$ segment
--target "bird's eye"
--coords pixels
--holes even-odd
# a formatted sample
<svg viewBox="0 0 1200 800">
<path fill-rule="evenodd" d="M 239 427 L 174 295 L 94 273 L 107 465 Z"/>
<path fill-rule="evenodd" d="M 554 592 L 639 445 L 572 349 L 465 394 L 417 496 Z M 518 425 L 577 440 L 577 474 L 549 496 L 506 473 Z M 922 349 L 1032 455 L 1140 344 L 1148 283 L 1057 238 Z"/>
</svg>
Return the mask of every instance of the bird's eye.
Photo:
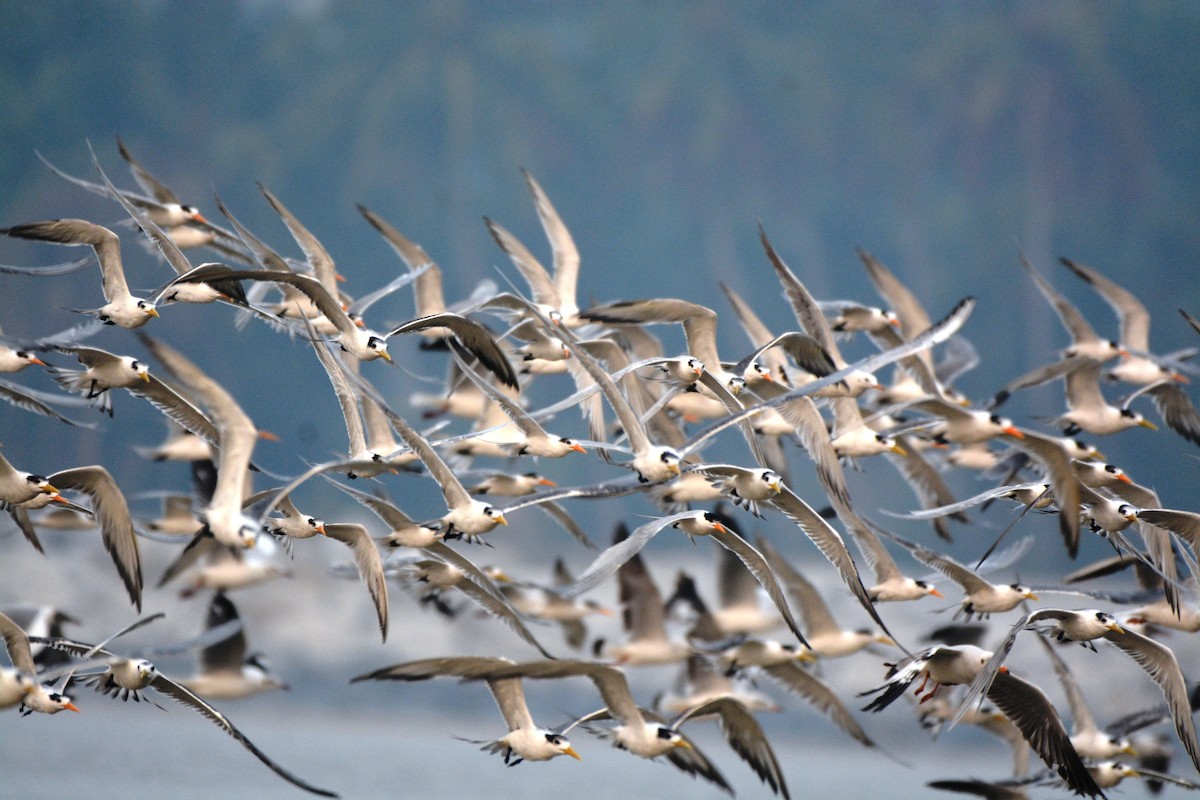
<svg viewBox="0 0 1200 800">
<path fill-rule="evenodd" d="M 1016 591 L 1023 591 L 1023 587 L 1021 585 L 1017 584 L 1012 584 L 1011 583 L 1010 588 Z"/>
<path fill-rule="evenodd" d="M 484 515 L 491 516 L 495 514 L 495 510 L 492 506 L 487 506 L 484 510 Z"/>
<path fill-rule="evenodd" d="M 146 303 L 143 301 L 138 301 L 136 306 L 140 309 L 144 309 L 146 307 Z"/>
<path fill-rule="evenodd" d="M 674 732 L 667 728 L 663 727 L 659 727 L 657 734 L 657 738 L 664 740 L 668 740 L 672 738 Z"/>
<path fill-rule="evenodd" d="M 375 336 L 371 336 L 368 340 L 367 347 L 373 350 L 377 350 L 384 344 L 382 340 Z"/>
<path fill-rule="evenodd" d="M 993 414 L 989 416 L 989 419 L 992 424 L 999 425 L 1001 424 L 1001 419 L 999 415 Z"/>
<path fill-rule="evenodd" d="M 557 734 L 549 733 L 545 735 L 547 742 L 556 745 L 560 743 L 563 738 Z"/>
<path fill-rule="evenodd" d="M 1104 466 L 1104 470 L 1109 473 L 1114 475 L 1119 472 L 1119 468 L 1113 465 L 1107 464 Z"/>
<path fill-rule="evenodd" d="M 1132 409 L 1124 408 L 1120 412 L 1123 417 L 1130 418 L 1134 418 L 1138 415 Z"/>
<path fill-rule="evenodd" d="M 922 589 L 927 589 L 930 585 L 924 581 L 915 581 L 915 585 Z"/>
<path fill-rule="evenodd" d="M 316 527 L 318 521 L 314 518 L 311 517 L 307 518 L 307 524 L 308 524 L 313 527 Z"/>
</svg>

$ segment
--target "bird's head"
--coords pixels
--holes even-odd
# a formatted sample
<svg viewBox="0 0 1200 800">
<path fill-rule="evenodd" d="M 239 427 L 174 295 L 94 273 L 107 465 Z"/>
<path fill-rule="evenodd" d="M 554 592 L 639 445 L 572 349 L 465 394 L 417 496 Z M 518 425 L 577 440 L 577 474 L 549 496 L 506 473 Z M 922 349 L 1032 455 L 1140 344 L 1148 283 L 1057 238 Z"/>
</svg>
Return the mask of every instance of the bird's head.
<svg viewBox="0 0 1200 800">
<path fill-rule="evenodd" d="M 914 582 L 916 586 L 928 594 L 937 597 L 942 598 L 945 596 L 929 582 L 919 580 Z"/>
<path fill-rule="evenodd" d="M 386 340 L 379 336 L 369 335 L 366 344 L 367 349 L 375 353 L 377 358 L 382 358 L 390 362 L 392 359 L 388 352 Z"/>
<path fill-rule="evenodd" d="M 144 300 L 140 300 L 136 302 L 137 308 L 149 316 L 155 317 L 159 316 L 154 303 Z"/>
<path fill-rule="evenodd" d="M 556 733 L 548 732 L 544 734 L 546 741 L 552 746 L 557 749 L 559 753 L 570 756 L 578 760 L 582 760 L 578 753 L 574 749 L 566 737 Z"/>
</svg>

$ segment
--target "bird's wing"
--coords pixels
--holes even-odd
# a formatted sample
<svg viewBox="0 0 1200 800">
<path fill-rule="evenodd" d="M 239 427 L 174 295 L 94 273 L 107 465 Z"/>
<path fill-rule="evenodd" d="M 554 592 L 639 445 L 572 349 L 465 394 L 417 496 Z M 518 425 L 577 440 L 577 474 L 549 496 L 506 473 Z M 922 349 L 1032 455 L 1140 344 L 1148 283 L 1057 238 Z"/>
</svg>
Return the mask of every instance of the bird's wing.
<svg viewBox="0 0 1200 800">
<path fill-rule="evenodd" d="M 1053 307 L 1060 320 L 1075 343 L 1099 341 L 1099 337 L 1082 313 L 1049 283 L 1030 263 L 1022 252 L 1020 259 L 1023 266 L 1043 296 Z"/>
<path fill-rule="evenodd" d="M 234 633 L 205 647 L 200 653 L 200 665 L 202 672 L 208 673 L 219 672 L 239 672 L 245 660 L 247 641 L 243 628 L 238 628 Z M 240 620 L 236 607 L 223 593 L 219 592 L 213 596 L 207 611 L 205 625 L 206 630 L 222 626 L 231 620 Z"/>
<path fill-rule="evenodd" d="M 10 618 L 0 612 L 0 634 L 3 634 L 10 661 L 18 671 L 28 676 L 33 676 L 37 674 L 36 666 L 33 660 L 29 638 L 25 631 Z"/>
<path fill-rule="evenodd" d="M 913 556 L 926 565 L 935 569 L 960 585 L 967 594 L 988 588 L 990 584 L 971 570 L 948 557 L 930 549 L 900 537 L 895 534 L 889 534 L 890 538 L 908 549 Z"/>
<path fill-rule="evenodd" d="M 876 289 L 894 311 L 901 322 L 902 331 L 906 339 L 911 339 L 929 328 L 931 324 L 930 317 L 916 296 L 884 265 L 865 250 L 858 248 L 857 252 L 865 267 Z"/>
<path fill-rule="evenodd" d="M 553 283 L 556 288 L 561 309 L 566 306 L 568 312 L 576 303 L 580 258 L 578 250 L 570 233 L 542 188 L 527 170 L 521 169 L 533 197 L 536 210 L 552 250 L 554 263 Z"/>
<path fill-rule="evenodd" d="M 1090 268 L 1065 258 L 1060 258 L 1061 263 L 1099 292 L 1117 315 L 1120 321 L 1120 332 L 1121 344 L 1128 348 L 1144 352 L 1149 352 L 1149 333 L 1150 315 L 1146 308 L 1132 293 Z"/>
<path fill-rule="evenodd" d="M 560 589 L 560 594 L 571 598 L 579 596 L 604 582 L 641 551 L 654 535 L 664 528 L 682 519 L 693 517 L 698 513 L 690 511 L 655 519 L 638 527 L 626 538 L 601 552 L 588 567 L 578 574 L 573 584 Z"/>
<path fill-rule="evenodd" d="M 874 747 L 875 743 L 867 735 L 832 689 L 819 679 L 797 665 L 787 662 L 780 664 L 762 668 L 764 672 L 791 692 L 804 699 L 825 715 L 847 734 L 867 747 Z"/>
<path fill-rule="evenodd" d="M 1186 685 L 1176 657 L 1170 648 L 1141 634 L 1128 630 L 1123 632 L 1107 631 L 1104 637 L 1132 658 L 1158 686 L 1163 694 L 1174 722 L 1177 734 L 1194 765 L 1200 771 L 1200 752 Z"/>
<path fill-rule="evenodd" d="M 312 346 L 332 385 L 342 413 L 349 443 L 348 453 L 352 459 L 364 451 L 367 446 L 364 427 L 357 403 L 358 396 L 346 375 L 342 365 L 326 344 L 312 334 L 311 324 L 305 318 L 305 324 L 309 331 Z"/>
<path fill-rule="evenodd" d="M 188 431 L 198 436 L 214 447 L 220 447 L 220 435 L 215 425 L 204 413 L 165 382 L 150 374 L 147 381 L 136 382 L 125 388 L 133 395 L 144 398 L 170 419 Z"/>
<path fill-rule="evenodd" d="M 109 472 L 99 465 L 74 468 L 57 472 L 50 476 L 51 482 L 60 489 L 69 489 L 87 494 L 92 499 L 92 511 L 100 525 L 103 541 L 124 583 L 132 601 L 140 612 L 143 581 L 139 551 L 131 514 L 123 494 Z"/>
<path fill-rule="evenodd" d="M 240 743 L 266 766 L 282 778 L 297 787 L 313 794 L 325 797 L 339 797 L 336 793 L 315 786 L 304 781 L 274 762 L 253 744 L 224 714 L 190 690 L 159 673 L 152 681 L 150 685 L 158 691 L 169 696 L 181 704 L 188 706 L 207 718 Z"/>
<path fill-rule="evenodd" d="M 793 601 L 799 605 L 801 615 L 810 634 L 814 636 L 821 634 L 836 634 L 840 630 L 829 609 L 812 584 L 808 581 L 772 547 L 765 538 L 759 537 L 760 548 L 774 571 L 781 579 Z"/>
<path fill-rule="evenodd" d="M 291 234 L 296 243 L 301 249 L 321 286 L 335 299 L 338 295 L 336 268 L 333 259 L 319 241 L 266 187 L 259 183 L 258 187 L 271 206 L 279 215 Z"/>
<path fill-rule="evenodd" d="M 494 595 L 477 584 L 469 577 L 465 577 L 454 586 L 487 612 L 498 619 L 536 649 L 546 658 L 554 658 L 536 639 L 524 623 L 519 614 L 504 598 Z"/>
<path fill-rule="evenodd" d="M 987 695 L 1005 715 L 1015 724 L 1030 745 L 1050 768 L 1055 769 L 1075 792 L 1093 797 L 1103 795 L 1072 745 L 1059 717 L 1046 695 L 1036 686 L 1008 672 L 998 673 Z"/>
<path fill-rule="evenodd" d="M 325 535 L 341 542 L 351 548 L 358 573 L 367 587 L 376 608 L 382 639 L 386 641 L 388 625 L 388 598 L 381 557 L 377 548 L 364 526 L 357 524 L 339 523 L 325 525 Z"/>
<path fill-rule="evenodd" d="M 713 529 L 709 535 L 725 548 L 737 556 L 765 590 L 788 626 L 801 643 L 807 646 L 807 642 L 792 614 L 783 591 L 765 558 L 759 551 L 730 529 L 721 527 Z"/>
<path fill-rule="evenodd" d="M 733 697 L 726 696 L 712 699 L 687 709 L 672 721 L 671 728 L 677 728 L 693 716 L 714 713 L 719 715 L 723 734 L 733 751 L 753 769 L 760 779 L 786 800 L 790 797 L 781 767 L 762 728 L 743 703 Z"/>
<path fill-rule="evenodd" d="M 467 317 L 451 312 L 444 312 L 412 320 L 397 327 L 387 334 L 389 338 L 400 334 L 432 328 L 449 328 L 463 345 L 490 371 L 505 385 L 515 388 L 520 388 L 517 377 L 503 350 L 489 331 L 481 324 Z"/>
<path fill-rule="evenodd" d="M 230 394 L 224 388 L 176 350 L 161 342 L 142 334 L 141 341 L 169 371 L 203 402 L 209 411 L 220 434 L 220 460 L 218 466 L 219 479 L 212 501 L 212 505 L 239 508 L 244 497 L 247 469 L 259 434 L 253 423 Z"/>
<path fill-rule="evenodd" d="M 132 175 L 142 190 L 162 204 L 180 204 L 179 199 L 173 191 L 160 181 L 135 158 L 118 135 L 116 142 L 120 156 L 126 161 Z"/>
<path fill-rule="evenodd" d="M 541 264 L 523 244 L 510 232 L 485 216 L 484 221 L 497 244 L 507 255 L 529 285 L 535 302 L 556 309 L 560 307 L 560 295 L 554 282 Z"/>
<path fill-rule="evenodd" d="M 489 688 L 510 731 L 514 731 L 520 729 L 529 730 L 535 727 L 535 723 L 530 713 L 524 696 L 522 679 L 518 678 L 497 678 L 487 680 Z"/>
<path fill-rule="evenodd" d="M 443 312 L 446 308 L 443 292 L 441 270 L 420 246 L 410 240 L 372 211 L 360 204 L 357 208 L 363 216 L 384 238 L 405 263 L 411 272 L 421 269 L 425 270 L 417 280 L 414 287 L 417 314 L 422 317 Z"/>
<path fill-rule="evenodd" d="M 760 224 L 759 229 L 761 242 L 781 284 L 797 319 L 806 333 L 815 339 L 820 346 L 839 368 L 845 364 L 833 336 L 827 320 L 819 305 L 804 285 L 795 275 L 777 253 L 767 238 L 764 230 Z"/>
<path fill-rule="evenodd" d="M 95 424 L 78 422 L 62 415 L 38 399 L 39 395 L 58 402 L 59 396 L 44 395 L 40 392 L 22 387 L 19 388 L 6 382 L 0 381 L 0 398 L 21 409 L 57 419 L 73 427 L 95 428 Z"/>
</svg>

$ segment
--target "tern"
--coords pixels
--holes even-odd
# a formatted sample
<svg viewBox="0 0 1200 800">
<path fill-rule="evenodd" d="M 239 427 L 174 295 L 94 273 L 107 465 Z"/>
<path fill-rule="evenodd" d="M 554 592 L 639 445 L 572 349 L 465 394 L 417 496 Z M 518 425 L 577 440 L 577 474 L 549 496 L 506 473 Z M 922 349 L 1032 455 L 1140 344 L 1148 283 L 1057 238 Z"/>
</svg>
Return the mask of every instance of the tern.
<svg viewBox="0 0 1200 800">
<path fill-rule="evenodd" d="M 58 687 L 43 686 L 38 679 L 38 672 L 33 658 L 30 640 L 26 632 L 7 616 L 0 612 L 0 634 L 4 638 L 9 658 L 13 666 L 12 670 L 0 669 L 0 708 L 16 705 L 26 714 L 35 711 L 51 714 L 64 710 L 79 711 L 70 698 L 63 693 L 69 678 L 69 673 L 63 677 Z"/>
<path fill-rule="evenodd" d="M 106 304 L 96 309 L 79 311 L 96 317 L 104 323 L 129 329 L 144 326 L 151 318 L 159 316 L 153 301 L 133 296 L 129 291 L 122 264 L 119 238 L 111 230 L 82 219 L 58 219 L 28 223 L 1 229 L 0 233 L 19 238 L 47 241 L 70 246 L 91 246 L 95 252 L 103 278 L 102 289 Z"/>
<path fill-rule="evenodd" d="M 532 717 L 526 704 L 521 677 L 491 677 L 497 670 L 516 666 L 511 660 L 500 658 L 474 657 L 428 659 L 398 664 L 351 678 L 351 683 L 372 680 L 418 681 L 443 676 L 448 676 L 486 681 L 509 730 L 508 734 L 495 741 L 484 743 L 483 750 L 502 755 L 507 766 L 514 766 L 524 761 L 546 761 L 563 754 L 581 761 L 580 756 L 563 733 L 537 726 Z"/>
<path fill-rule="evenodd" d="M 1075 792 L 1093 797 L 1103 796 L 1071 743 L 1054 707 L 1039 687 L 1000 668 L 987 691 L 987 696 L 1016 726 L 1045 763 L 1059 774 Z M 862 710 L 881 711 L 901 696 L 918 677 L 923 678 L 918 694 L 932 681 L 933 687 L 921 700 L 926 703 L 942 686 L 969 684 L 981 675 L 993 654 L 972 645 L 950 647 L 938 645 L 904 659 L 891 667 L 886 684 L 861 694 L 879 694 Z"/>
<path fill-rule="evenodd" d="M 270 759 L 241 732 L 222 712 L 189 688 L 165 675 L 148 658 L 120 656 L 105 648 L 107 641 L 97 646 L 64 639 L 48 641 L 50 646 L 84 659 L 84 668 L 96 663 L 103 663 L 104 671 L 87 677 L 95 686 L 97 692 L 127 699 L 131 696 L 136 700 L 148 688 L 167 696 L 207 718 L 238 742 L 269 768 L 286 781 L 310 793 L 325 797 L 339 797 L 334 792 L 316 787 L 299 778 Z M 151 617 L 134 624 L 141 624 L 155 617 Z"/>
<path fill-rule="evenodd" d="M 200 672 L 176 682 L 205 699 L 237 699 L 272 690 L 289 688 L 286 683 L 270 675 L 261 656 L 257 654 L 246 655 L 247 641 L 244 628 L 239 626 L 232 634 L 205 647 L 201 652 L 199 660 Z M 206 613 L 205 629 L 209 630 L 225 626 L 229 621 L 239 619 L 238 610 L 223 592 L 218 591 L 213 596 Z"/>
</svg>

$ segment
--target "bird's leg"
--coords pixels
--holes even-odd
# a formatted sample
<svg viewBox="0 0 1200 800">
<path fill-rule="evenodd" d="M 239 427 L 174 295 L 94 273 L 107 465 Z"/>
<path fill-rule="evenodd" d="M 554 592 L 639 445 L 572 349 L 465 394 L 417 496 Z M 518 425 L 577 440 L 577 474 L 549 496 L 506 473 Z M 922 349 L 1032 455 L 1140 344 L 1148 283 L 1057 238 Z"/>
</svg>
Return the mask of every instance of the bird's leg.
<svg viewBox="0 0 1200 800">
<path fill-rule="evenodd" d="M 919 704 L 923 704 L 933 698 L 937 693 L 941 686 L 941 684 L 935 683 L 932 689 L 924 696 L 919 700 Z"/>
<path fill-rule="evenodd" d="M 930 675 L 928 671 L 923 673 L 924 676 L 922 682 L 919 687 L 915 690 L 914 694 L 920 694 L 924 691 L 927 684 L 929 680 Z"/>
</svg>

